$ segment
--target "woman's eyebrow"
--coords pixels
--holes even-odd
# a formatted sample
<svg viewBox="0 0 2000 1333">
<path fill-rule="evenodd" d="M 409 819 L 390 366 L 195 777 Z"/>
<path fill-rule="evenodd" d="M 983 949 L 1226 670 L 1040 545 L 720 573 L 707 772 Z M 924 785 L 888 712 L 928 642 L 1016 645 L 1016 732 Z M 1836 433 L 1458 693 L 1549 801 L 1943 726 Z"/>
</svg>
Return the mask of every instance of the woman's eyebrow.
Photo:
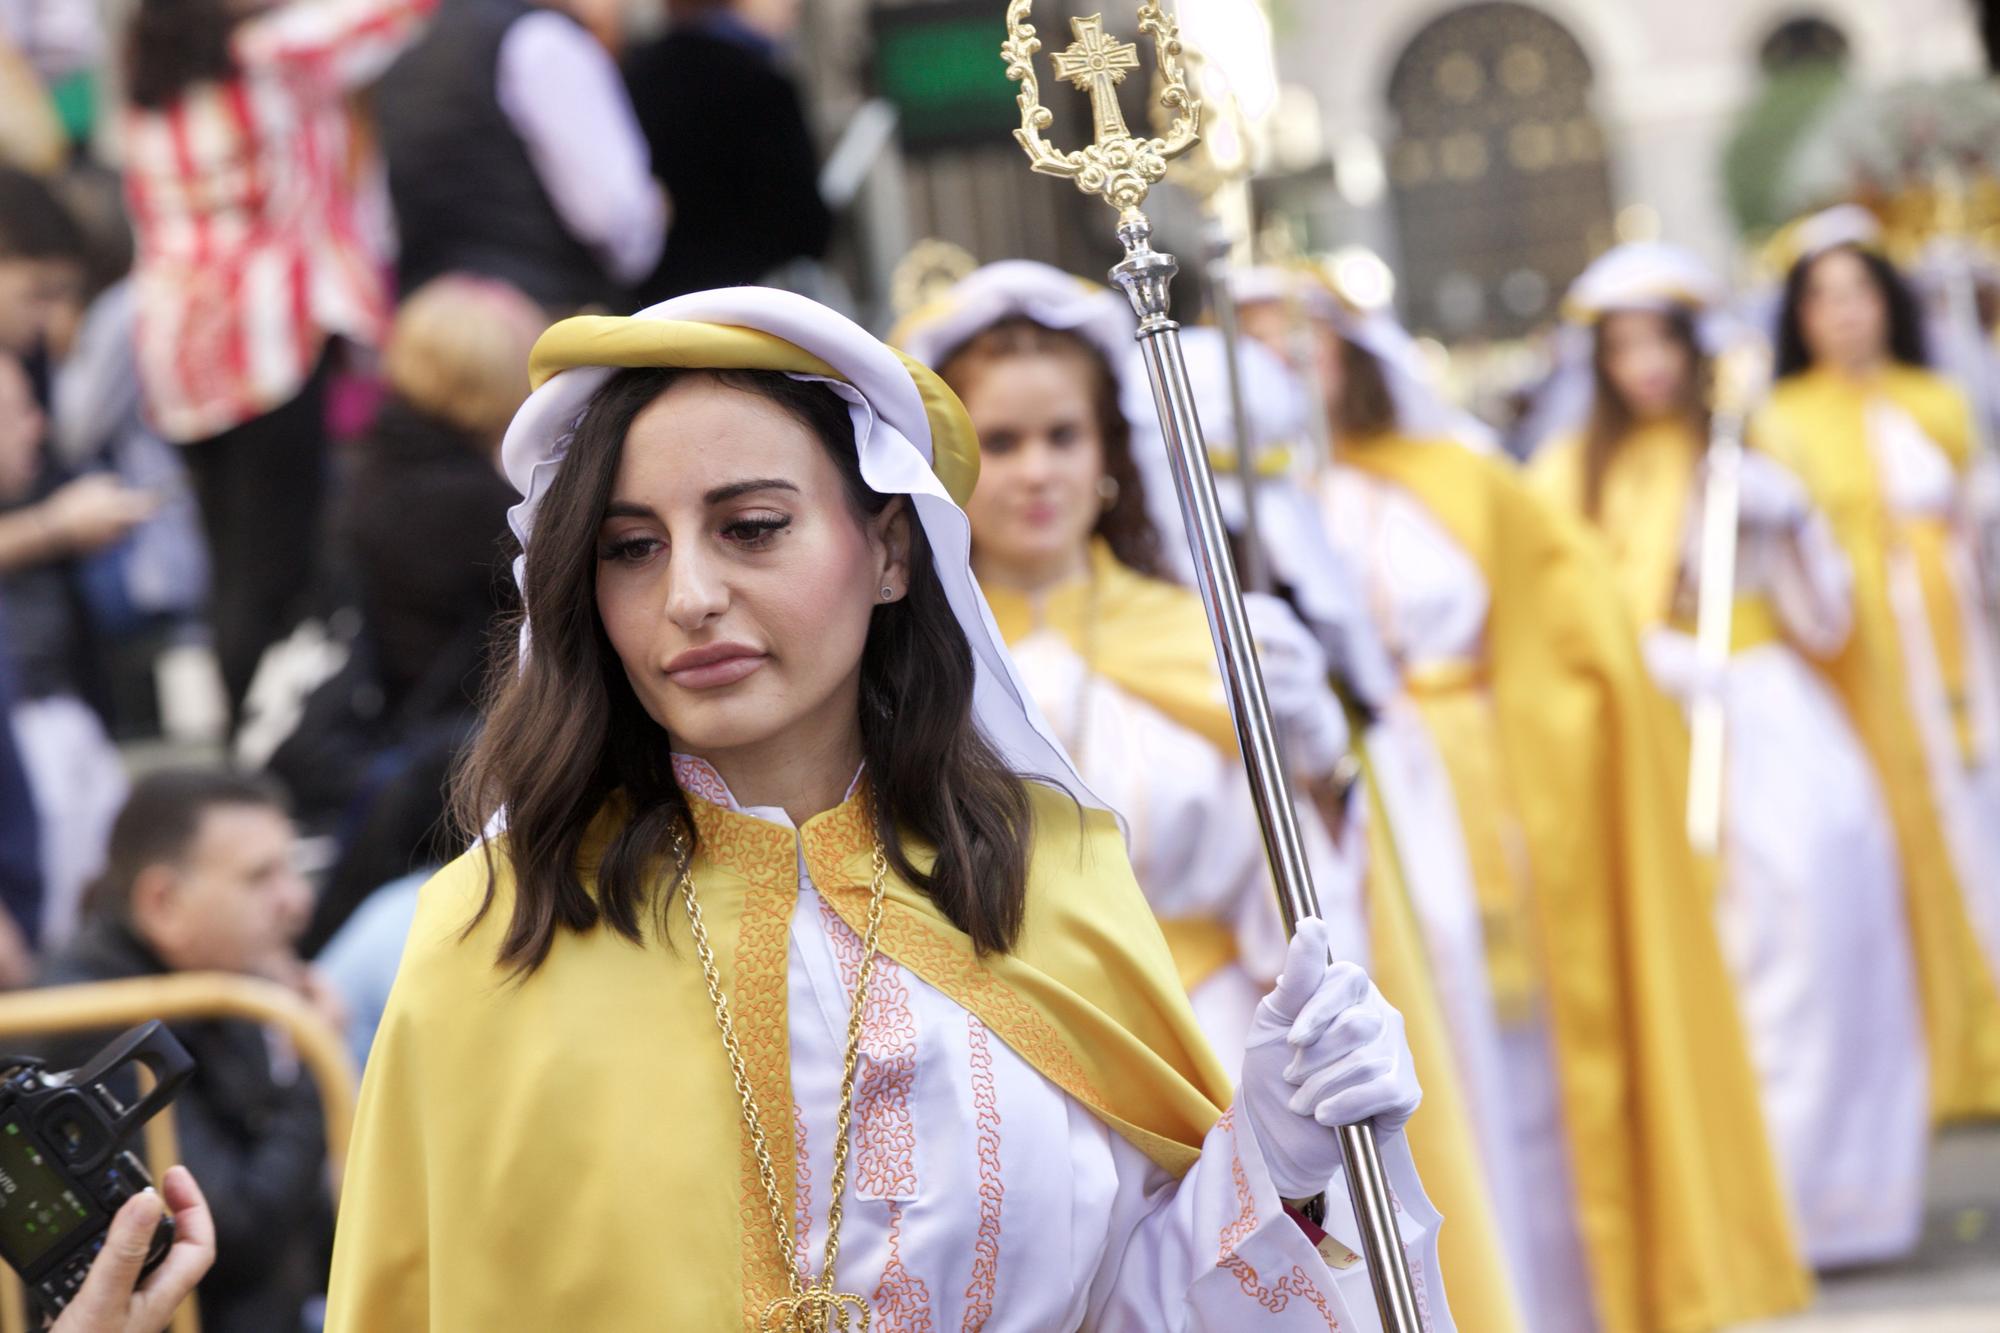
<svg viewBox="0 0 2000 1333">
<path fill-rule="evenodd" d="M 631 501 L 613 500 L 607 504 L 603 517 L 607 519 L 624 518 L 657 519 L 657 513 L 651 506 Z"/>
<path fill-rule="evenodd" d="M 705 504 L 712 506 L 755 492 L 769 490 L 780 490 L 798 493 L 799 489 L 793 482 L 778 478 L 760 478 L 729 483 L 709 490 L 704 497 Z"/>
</svg>

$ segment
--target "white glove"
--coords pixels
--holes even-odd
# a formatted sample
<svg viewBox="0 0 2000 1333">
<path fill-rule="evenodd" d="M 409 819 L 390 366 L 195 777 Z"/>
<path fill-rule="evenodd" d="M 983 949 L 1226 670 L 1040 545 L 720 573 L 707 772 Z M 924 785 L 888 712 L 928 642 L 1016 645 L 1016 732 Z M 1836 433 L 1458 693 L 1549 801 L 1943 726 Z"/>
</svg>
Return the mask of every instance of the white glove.
<svg viewBox="0 0 2000 1333">
<path fill-rule="evenodd" d="M 1802 483 L 1789 471 L 1773 460 L 1753 452 L 1745 451 L 1739 472 L 1738 501 L 1739 525 L 1745 529 L 1783 533 L 1795 531 L 1805 523 L 1811 512 L 1809 497 Z"/>
<path fill-rule="evenodd" d="M 1316 637 L 1281 598 L 1251 592 L 1244 597 L 1245 609 L 1258 654 L 1272 711 L 1290 761 L 1308 781 L 1332 774 L 1349 748 L 1346 718 L 1329 683 L 1327 658 Z"/>
<path fill-rule="evenodd" d="M 1663 692 L 1684 705 L 1720 691 L 1722 677 L 1703 662 L 1695 637 L 1681 631 L 1665 628 L 1655 628 L 1645 632 L 1641 639 L 1642 656 L 1653 681 Z"/>
<path fill-rule="evenodd" d="M 1328 962 L 1326 924 L 1311 917 L 1300 922 L 1278 983 L 1256 1008 L 1246 1046 L 1239 1100 L 1263 1150 L 1271 1179 L 1281 1198 L 1307 1198 L 1322 1192 L 1342 1162 L 1335 1126 L 1372 1121 L 1379 1134 L 1401 1129 L 1422 1100 L 1402 1018 L 1356 964 Z"/>
</svg>

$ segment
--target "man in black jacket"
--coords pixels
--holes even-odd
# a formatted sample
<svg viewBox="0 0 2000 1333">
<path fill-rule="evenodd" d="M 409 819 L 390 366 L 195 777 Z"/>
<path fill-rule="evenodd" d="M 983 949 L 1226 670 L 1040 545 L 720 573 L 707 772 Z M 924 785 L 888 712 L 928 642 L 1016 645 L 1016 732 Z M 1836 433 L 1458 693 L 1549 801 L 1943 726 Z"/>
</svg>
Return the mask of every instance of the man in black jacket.
<svg viewBox="0 0 2000 1333">
<path fill-rule="evenodd" d="M 55 985 L 192 971 L 235 971 L 312 987 L 292 947 L 311 910 L 311 891 L 293 867 L 294 832 L 279 795 L 258 779 L 222 772 L 186 770 L 157 773 L 138 783 L 113 829 L 108 869 L 88 899 L 84 928 L 69 950 L 50 964 L 42 982 Z M 323 1287 L 328 1220 L 324 1129 L 317 1095 L 288 1052 L 276 1051 L 263 1030 L 241 1021 L 175 1023 L 173 1031 L 196 1059 L 196 1073 L 174 1103 L 181 1154 L 211 1200 L 218 1240 L 217 1264 L 198 1290 L 204 1328 L 213 1333 L 295 1333 L 306 1297 Z M 51 1055 L 60 1068 L 82 1064 L 109 1035 L 100 1033 L 66 1043 Z"/>
<path fill-rule="evenodd" d="M 673 25 L 663 37 L 631 51 L 625 64 L 634 110 L 650 149 L 654 170 L 674 204 L 673 236 L 658 267 L 638 288 L 641 305 L 712 287 L 759 282 L 790 260 L 823 258 L 831 238 L 834 218 L 818 191 L 816 151 L 798 90 L 779 62 L 781 45 L 798 20 L 799 0 L 668 0 Z"/>
</svg>

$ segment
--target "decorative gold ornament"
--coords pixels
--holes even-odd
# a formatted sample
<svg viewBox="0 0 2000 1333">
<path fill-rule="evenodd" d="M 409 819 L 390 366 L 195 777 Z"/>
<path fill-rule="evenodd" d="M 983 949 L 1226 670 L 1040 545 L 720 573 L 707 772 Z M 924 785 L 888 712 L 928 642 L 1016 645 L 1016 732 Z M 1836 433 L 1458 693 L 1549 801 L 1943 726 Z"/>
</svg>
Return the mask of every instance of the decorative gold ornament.
<svg viewBox="0 0 2000 1333">
<path fill-rule="evenodd" d="M 926 238 L 915 243 L 893 271 L 890 280 L 890 306 L 897 321 L 940 299 L 954 286 L 978 268 L 978 262 L 971 253 L 954 243 L 936 238 Z"/>
<path fill-rule="evenodd" d="M 824 1260 L 819 1278 L 804 1280 L 791 1225 L 792 1205 L 781 1198 L 760 1109 L 751 1084 L 693 883 L 692 860 L 684 833 L 677 829 L 674 841 L 678 867 L 678 886 L 689 918 L 690 929 L 728 1061 L 768 1207 L 774 1237 L 792 1291 L 772 1302 L 759 1314 L 758 1333 L 865 1333 L 872 1321 L 872 1309 L 862 1295 L 837 1290 L 834 1285 L 842 1219 L 857 1066 L 868 987 L 873 972 L 885 895 L 887 864 L 885 851 L 878 838 L 874 848 L 870 905 L 851 1005 L 840 1087 Z"/>
<path fill-rule="evenodd" d="M 1102 13 L 1070 20 L 1075 42 L 1053 58 L 1056 75 L 1087 93 L 1092 105 L 1094 136 L 1092 144 L 1075 151 L 1059 150 L 1042 137 L 1053 122 L 1053 114 L 1041 104 L 1034 58 L 1043 46 L 1029 18 L 1033 0 L 1008 0 L 1008 36 L 1001 49 L 1009 79 L 1020 84 L 1021 127 L 1014 132 L 1036 172 L 1071 179 L 1087 194 L 1100 196 L 1120 210 L 1122 221 L 1135 220 L 1150 189 L 1165 177 L 1168 161 L 1191 148 L 1199 139 L 1201 103 L 1191 92 L 1181 61 L 1182 48 L 1175 20 L 1150 0 L 1137 7 L 1139 30 L 1153 40 L 1160 76 L 1159 102 L 1173 117 L 1164 136 L 1135 136 L 1126 125 L 1117 101 L 1116 86 L 1139 65 L 1137 45 L 1117 41 L 1104 32 Z"/>
</svg>

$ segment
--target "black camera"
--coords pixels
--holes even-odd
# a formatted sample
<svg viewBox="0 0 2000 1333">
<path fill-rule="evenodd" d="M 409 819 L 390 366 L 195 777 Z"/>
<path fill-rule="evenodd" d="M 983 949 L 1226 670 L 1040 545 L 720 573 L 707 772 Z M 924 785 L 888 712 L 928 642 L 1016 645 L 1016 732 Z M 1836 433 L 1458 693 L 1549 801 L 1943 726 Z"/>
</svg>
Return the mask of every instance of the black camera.
<svg viewBox="0 0 2000 1333">
<path fill-rule="evenodd" d="M 154 1020 L 120 1035 L 80 1070 L 51 1071 L 39 1060 L 0 1056 L 0 1257 L 16 1271 L 48 1316 L 60 1312 L 77 1293 L 95 1256 L 101 1251 L 112 1217 L 125 1200 L 152 1185 L 149 1173 L 127 1146 L 142 1126 L 171 1100 L 195 1069 L 192 1057 L 160 1022 Z M 154 1075 L 154 1087 L 128 1108 L 107 1082 L 128 1065 L 144 1065 Z M 163 1212 L 143 1269 L 148 1274 L 163 1261 L 175 1238 L 171 1215 Z"/>
</svg>

